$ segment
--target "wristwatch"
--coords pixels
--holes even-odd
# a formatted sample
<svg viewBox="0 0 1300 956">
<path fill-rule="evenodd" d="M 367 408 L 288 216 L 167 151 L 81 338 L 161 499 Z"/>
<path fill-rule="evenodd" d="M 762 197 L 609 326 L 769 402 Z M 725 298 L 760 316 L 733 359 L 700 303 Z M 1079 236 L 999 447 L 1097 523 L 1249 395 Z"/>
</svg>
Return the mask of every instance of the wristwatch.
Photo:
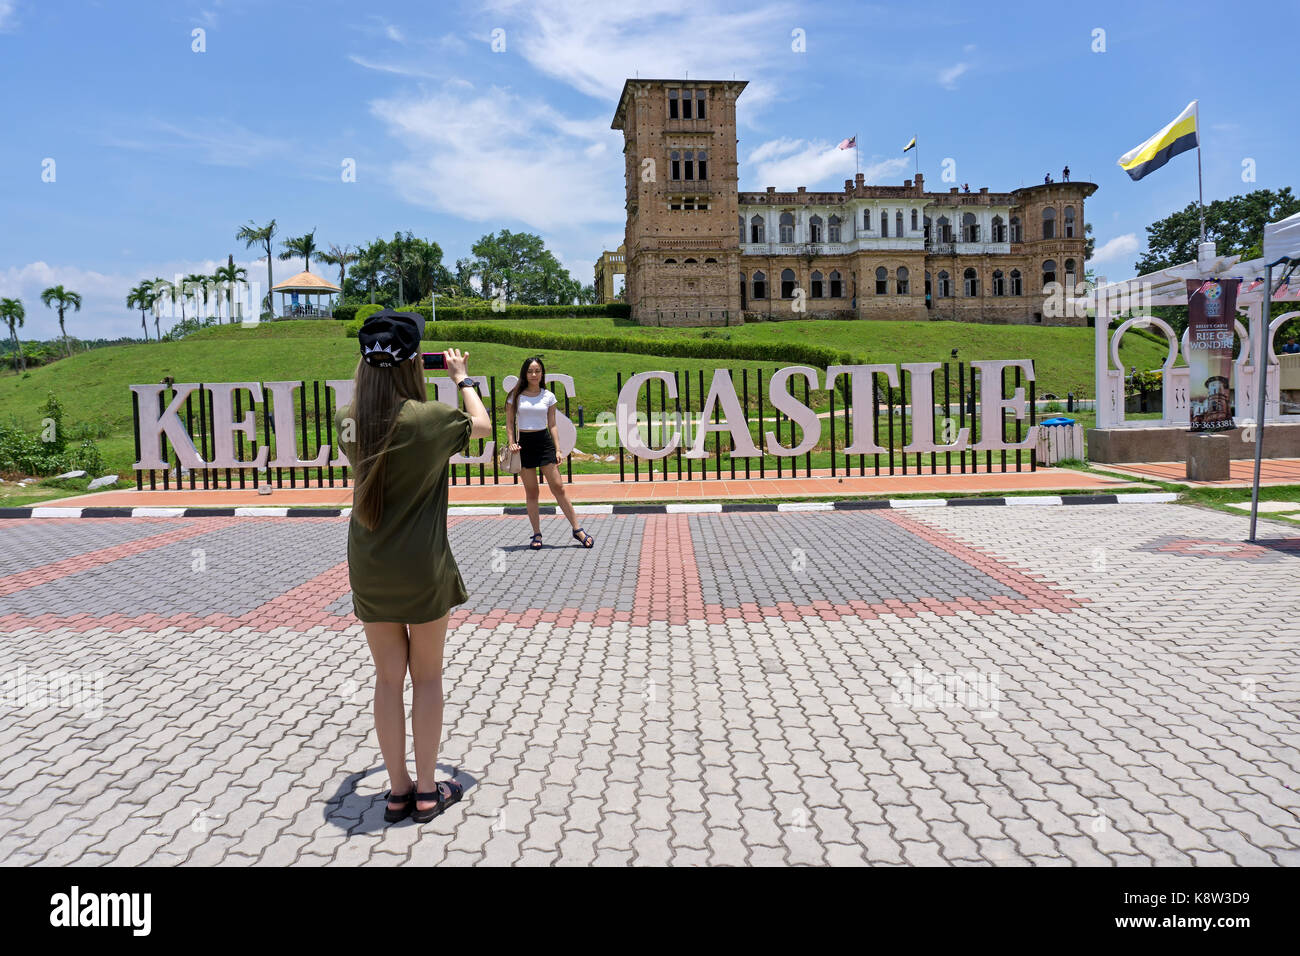
<svg viewBox="0 0 1300 956">
<path fill-rule="evenodd" d="M 469 377 L 466 377 L 456 384 L 458 388 L 472 388 L 476 393 L 481 394 L 479 387 L 477 382 Z"/>
</svg>

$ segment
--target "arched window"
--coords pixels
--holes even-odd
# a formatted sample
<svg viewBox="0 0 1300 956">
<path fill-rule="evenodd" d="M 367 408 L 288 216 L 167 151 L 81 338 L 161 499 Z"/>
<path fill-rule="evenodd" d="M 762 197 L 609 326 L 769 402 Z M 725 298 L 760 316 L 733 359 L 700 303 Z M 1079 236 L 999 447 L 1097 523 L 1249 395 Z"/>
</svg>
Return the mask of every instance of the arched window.
<svg viewBox="0 0 1300 956">
<path fill-rule="evenodd" d="M 948 243 L 952 242 L 952 233 L 951 226 L 946 216 L 940 216 L 936 224 L 939 232 L 938 239 L 939 242 Z"/>
<path fill-rule="evenodd" d="M 667 258 L 664 260 L 664 264 L 676 264 L 677 260 L 674 258 Z"/>
<path fill-rule="evenodd" d="M 880 233 L 882 237 L 888 237 L 889 233 L 888 228 L 888 214 L 887 210 L 881 210 L 880 217 Z"/>
<path fill-rule="evenodd" d="M 796 285 L 796 280 L 794 271 L 787 268 L 782 271 L 781 276 L 781 298 L 786 299 L 793 298 Z"/>
<path fill-rule="evenodd" d="M 896 290 L 898 294 L 904 295 L 909 293 L 909 270 L 905 267 L 899 267 L 896 271 Z"/>
<path fill-rule="evenodd" d="M 868 209 L 863 209 L 863 230 L 869 232 L 871 229 L 871 211 Z"/>
<path fill-rule="evenodd" d="M 706 97 L 704 89 L 700 89 L 696 91 L 696 118 L 701 119 L 706 118 L 705 105 Z M 702 174 L 700 178 L 705 178 Z"/>
<path fill-rule="evenodd" d="M 835 298 L 839 298 L 843 297 L 843 291 L 841 274 L 837 271 L 832 271 L 829 276 L 830 293 L 830 297 Z"/>
<path fill-rule="evenodd" d="M 991 223 L 992 241 L 1000 243 L 1007 241 L 1005 223 L 1000 215 L 995 215 Z"/>
<path fill-rule="evenodd" d="M 1064 211 L 1064 238 L 1075 238 L 1075 213 L 1072 206 L 1067 206 Z"/>
<path fill-rule="evenodd" d="M 810 287 L 810 298 L 823 298 L 823 274 L 819 271 L 815 271 L 811 274 Z"/>
<path fill-rule="evenodd" d="M 979 295 L 979 282 L 976 271 L 972 268 L 967 268 L 964 272 L 964 289 L 966 297 L 973 297 Z"/>
<path fill-rule="evenodd" d="M 901 237 L 904 235 L 904 220 L 902 210 L 897 210 L 895 216 L 895 235 Z"/>
<path fill-rule="evenodd" d="M 979 241 L 979 227 L 975 214 L 967 212 L 963 215 L 962 224 L 963 241 L 973 243 Z"/>
<path fill-rule="evenodd" d="M 717 263 L 716 258 L 712 257 L 708 257 L 703 261 L 706 263 Z"/>
<path fill-rule="evenodd" d="M 940 271 L 937 278 L 937 298 L 943 298 L 951 295 L 949 274 L 945 271 Z"/>
<path fill-rule="evenodd" d="M 690 90 L 684 90 L 682 98 L 682 119 L 690 119 L 692 116 L 692 94 Z"/>
<path fill-rule="evenodd" d="M 995 270 L 992 275 L 992 295 L 996 297 L 1005 295 L 1005 287 L 1004 274 L 1002 270 Z"/>
<path fill-rule="evenodd" d="M 679 96 L 678 91 L 674 89 L 669 91 L 668 95 L 669 97 L 668 105 L 669 109 L 669 118 L 674 119 L 679 118 Z"/>
<path fill-rule="evenodd" d="M 923 218 L 923 235 L 924 239 L 927 244 L 930 242 L 931 234 L 931 221 L 929 216 Z"/>
<path fill-rule="evenodd" d="M 914 232 L 918 230 L 918 210 L 914 208 L 911 211 L 911 231 Z"/>
<path fill-rule="evenodd" d="M 1055 210 L 1049 207 L 1043 209 L 1042 216 L 1042 238 L 1046 240 L 1055 238 Z"/>
<path fill-rule="evenodd" d="M 1042 266 L 1042 282 L 1045 287 L 1049 283 L 1056 281 L 1056 264 L 1054 260 L 1046 260 Z"/>
<path fill-rule="evenodd" d="M 887 279 L 888 273 L 886 268 L 882 266 L 877 268 L 875 272 L 875 294 L 882 295 L 887 293 Z"/>
<path fill-rule="evenodd" d="M 697 161 L 698 165 L 697 172 L 697 179 L 702 180 L 707 179 L 707 152 L 702 150 L 697 153 Z M 699 100 L 699 105 L 702 111 L 703 108 L 703 101 Z M 702 118 L 702 112 L 699 117 Z"/>
<path fill-rule="evenodd" d="M 694 180 L 694 151 L 687 150 L 684 155 L 684 180 Z"/>
<path fill-rule="evenodd" d="M 670 154 L 670 165 L 671 169 L 670 176 L 672 180 L 681 180 L 681 153 L 673 150 Z"/>
<path fill-rule="evenodd" d="M 753 276 L 753 298 L 757 300 L 766 298 L 766 287 L 765 274 L 761 271 L 756 271 Z"/>
<path fill-rule="evenodd" d="M 1065 260 L 1064 265 L 1065 280 L 1068 294 L 1072 294 L 1077 280 L 1076 273 L 1076 259 L 1070 258 Z"/>
<path fill-rule="evenodd" d="M 756 243 L 761 243 L 765 242 L 764 236 L 765 230 L 765 225 L 762 216 L 756 214 L 750 219 L 751 227 L 751 242 Z M 761 297 L 756 294 L 755 298 Z"/>
<path fill-rule="evenodd" d="M 782 243 L 792 243 L 794 240 L 794 220 L 793 215 L 787 212 L 781 214 L 779 221 L 779 241 Z"/>
<path fill-rule="evenodd" d="M 823 241 L 823 222 L 820 216 L 814 215 L 811 219 L 809 225 L 809 241 L 815 243 L 819 243 Z"/>
<path fill-rule="evenodd" d="M 1021 274 L 1019 270 L 1012 270 L 1010 274 L 1010 282 L 1011 288 L 1010 293 L 1013 297 L 1023 295 Z"/>
<path fill-rule="evenodd" d="M 1010 222 L 1010 242 L 1023 242 L 1021 228 L 1021 223 L 1019 217 L 1011 217 Z"/>
<path fill-rule="evenodd" d="M 833 215 L 829 218 L 828 225 L 828 242 L 840 242 L 842 232 L 841 228 L 842 224 L 840 219 L 837 215 Z"/>
<path fill-rule="evenodd" d="M 684 264 L 697 264 L 697 260 L 694 258 L 687 258 L 684 260 Z"/>
</svg>

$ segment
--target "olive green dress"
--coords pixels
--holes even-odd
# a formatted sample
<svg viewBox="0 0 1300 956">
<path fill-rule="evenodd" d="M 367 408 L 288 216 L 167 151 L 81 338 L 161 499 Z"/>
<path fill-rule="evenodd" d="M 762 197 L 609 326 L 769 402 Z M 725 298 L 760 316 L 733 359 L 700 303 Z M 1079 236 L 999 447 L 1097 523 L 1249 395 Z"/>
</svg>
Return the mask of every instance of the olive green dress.
<svg viewBox="0 0 1300 956">
<path fill-rule="evenodd" d="M 469 598 L 447 540 L 448 458 L 468 452 L 472 422 L 469 414 L 436 401 L 406 400 L 399 410 L 398 425 L 386 463 L 382 518 L 374 531 L 367 530 L 354 515 L 350 518 L 347 550 L 354 614 L 362 622 L 422 623 L 436 620 Z M 356 460 L 355 441 L 340 441 L 340 446 L 350 462 Z M 343 434 L 341 422 L 352 414 L 348 405 L 336 410 L 335 424 Z"/>
</svg>

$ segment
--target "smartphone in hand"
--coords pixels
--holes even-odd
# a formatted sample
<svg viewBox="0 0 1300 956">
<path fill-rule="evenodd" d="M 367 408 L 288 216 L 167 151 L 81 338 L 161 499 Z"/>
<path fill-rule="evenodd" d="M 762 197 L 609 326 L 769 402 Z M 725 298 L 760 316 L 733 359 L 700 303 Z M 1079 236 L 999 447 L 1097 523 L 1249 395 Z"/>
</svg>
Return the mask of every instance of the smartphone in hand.
<svg viewBox="0 0 1300 956">
<path fill-rule="evenodd" d="M 423 367 L 427 370 L 444 370 L 447 368 L 445 352 L 422 352 L 423 360 Z"/>
</svg>

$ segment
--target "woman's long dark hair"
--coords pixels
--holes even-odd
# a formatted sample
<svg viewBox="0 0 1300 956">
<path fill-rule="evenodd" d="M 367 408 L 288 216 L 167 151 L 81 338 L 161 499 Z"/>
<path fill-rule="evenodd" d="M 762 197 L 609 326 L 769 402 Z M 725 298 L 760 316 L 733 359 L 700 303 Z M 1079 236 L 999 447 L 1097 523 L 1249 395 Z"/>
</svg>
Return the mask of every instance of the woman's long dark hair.
<svg viewBox="0 0 1300 956">
<path fill-rule="evenodd" d="M 427 392 L 420 354 L 413 359 L 388 368 L 370 366 L 364 359 L 359 361 L 355 375 L 355 384 L 350 414 L 355 422 L 357 459 L 353 463 L 355 481 L 353 514 L 363 526 L 372 531 L 380 524 L 383 512 L 383 489 L 388 453 L 401 445 L 390 445 L 396 430 L 398 414 L 404 400 L 427 401 Z"/>
<path fill-rule="evenodd" d="M 541 380 L 538 387 L 545 388 L 546 372 L 541 356 L 533 356 L 525 359 L 521 367 L 517 383 L 508 394 L 506 400 L 507 405 L 515 403 L 519 392 L 528 387 L 527 372 L 530 365 L 535 362 L 541 367 Z"/>
</svg>

